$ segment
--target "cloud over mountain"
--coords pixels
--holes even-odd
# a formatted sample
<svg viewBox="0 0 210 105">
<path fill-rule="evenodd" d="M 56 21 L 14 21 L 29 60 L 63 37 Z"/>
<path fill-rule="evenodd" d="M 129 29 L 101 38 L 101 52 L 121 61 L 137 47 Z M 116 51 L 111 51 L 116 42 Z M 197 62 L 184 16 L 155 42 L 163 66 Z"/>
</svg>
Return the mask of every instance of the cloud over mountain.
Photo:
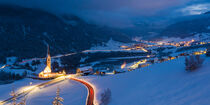
<svg viewBox="0 0 210 105">
<path fill-rule="evenodd" d="M 109 25 L 115 27 L 129 27 L 133 25 L 133 19 L 141 17 L 162 16 L 166 16 L 173 11 L 178 8 L 183 8 L 194 3 L 209 2 L 206 0 L 199 0 L 201 1 L 195 0 L 0 0 L 0 3 L 14 4 L 26 7 L 33 8 L 40 8 L 45 10 L 51 12 L 58 14 L 75 14 L 79 16 L 88 21 L 104 25 Z M 188 10 L 184 11 L 188 13 Z"/>
</svg>

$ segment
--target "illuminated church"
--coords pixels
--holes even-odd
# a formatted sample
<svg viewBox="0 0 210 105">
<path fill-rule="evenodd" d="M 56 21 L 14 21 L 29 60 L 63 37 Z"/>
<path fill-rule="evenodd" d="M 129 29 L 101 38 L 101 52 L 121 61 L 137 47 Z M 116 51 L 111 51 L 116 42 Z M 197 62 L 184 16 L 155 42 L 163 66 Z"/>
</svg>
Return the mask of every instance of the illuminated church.
<svg viewBox="0 0 210 105">
<path fill-rule="evenodd" d="M 53 78 L 61 76 L 66 75 L 65 71 L 57 73 L 53 73 L 51 69 L 51 59 L 49 45 L 48 47 L 46 61 L 46 65 L 45 69 L 41 72 L 39 73 L 39 77 L 42 78 Z"/>
<path fill-rule="evenodd" d="M 51 77 L 52 72 L 51 67 L 51 59 L 49 47 L 48 45 L 47 55 L 46 60 L 46 65 L 45 69 L 41 72 L 39 73 L 39 77 Z"/>
</svg>

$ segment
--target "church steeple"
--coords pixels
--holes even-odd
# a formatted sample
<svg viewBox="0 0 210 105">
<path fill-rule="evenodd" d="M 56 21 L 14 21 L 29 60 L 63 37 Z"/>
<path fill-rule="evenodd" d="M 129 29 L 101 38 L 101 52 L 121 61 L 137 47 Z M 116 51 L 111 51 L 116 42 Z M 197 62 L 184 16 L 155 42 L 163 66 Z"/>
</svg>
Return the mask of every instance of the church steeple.
<svg viewBox="0 0 210 105">
<path fill-rule="evenodd" d="M 48 44 L 47 54 L 46 63 L 46 64 L 50 69 L 51 71 L 51 62 L 50 49 Z"/>
<path fill-rule="evenodd" d="M 50 49 L 48 44 L 47 52 L 47 56 L 50 55 Z"/>
</svg>

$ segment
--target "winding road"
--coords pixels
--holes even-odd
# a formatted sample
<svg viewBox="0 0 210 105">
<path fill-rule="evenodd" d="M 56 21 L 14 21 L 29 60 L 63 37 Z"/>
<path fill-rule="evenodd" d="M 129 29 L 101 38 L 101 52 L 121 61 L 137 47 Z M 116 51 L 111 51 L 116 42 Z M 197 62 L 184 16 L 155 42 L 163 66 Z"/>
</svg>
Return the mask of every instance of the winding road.
<svg viewBox="0 0 210 105">
<path fill-rule="evenodd" d="M 92 86 L 88 83 L 79 79 L 74 78 L 70 78 L 70 79 L 81 83 L 86 86 L 88 90 L 88 94 L 86 102 L 86 105 L 94 105 L 94 90 Z"/>
</svg>

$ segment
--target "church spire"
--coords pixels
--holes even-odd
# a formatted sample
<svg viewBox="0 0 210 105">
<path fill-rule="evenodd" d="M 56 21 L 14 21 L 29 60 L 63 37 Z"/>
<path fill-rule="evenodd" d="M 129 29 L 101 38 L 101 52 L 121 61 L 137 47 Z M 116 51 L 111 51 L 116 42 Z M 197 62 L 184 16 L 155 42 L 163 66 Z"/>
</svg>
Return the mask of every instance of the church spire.
<svg viewBox="0 0 210 105">
<path fill-rule="evenodd" d="M 46 63 L 46 64 L 49 68 L 51 71 L 51 62 L 50 49 L 48 44 L 47 54 Z"/>
<path fill-rule="evenodd" d="M 50 49 L 48 44 L 47 52 L 47 56 L 51 55 L 50 54 Z"/>
</svg>

